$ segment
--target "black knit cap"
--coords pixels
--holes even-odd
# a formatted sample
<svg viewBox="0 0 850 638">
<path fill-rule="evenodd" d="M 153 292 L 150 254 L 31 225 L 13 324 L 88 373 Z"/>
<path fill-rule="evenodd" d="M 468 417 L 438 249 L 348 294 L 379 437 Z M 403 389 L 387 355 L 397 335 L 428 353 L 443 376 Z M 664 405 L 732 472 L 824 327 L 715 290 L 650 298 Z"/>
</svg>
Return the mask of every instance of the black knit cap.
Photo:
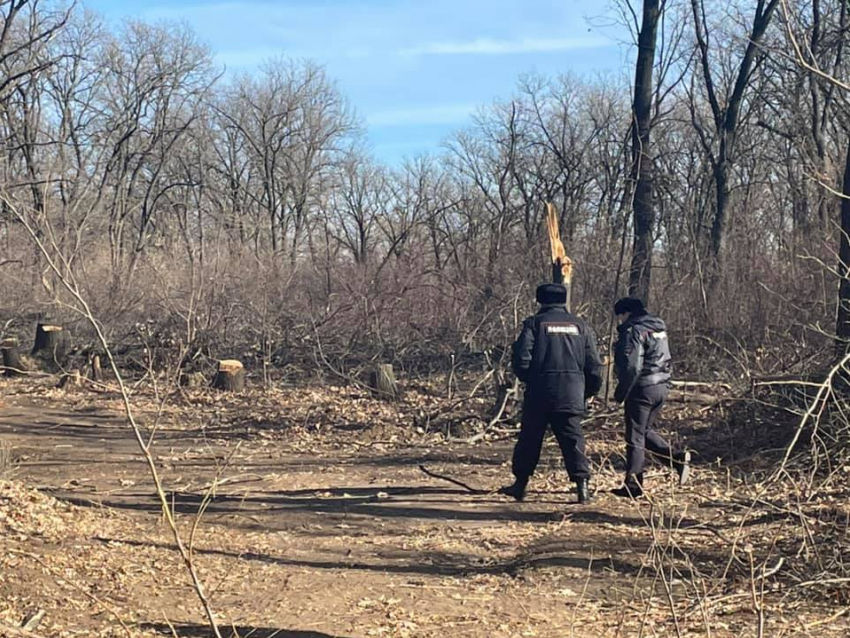
<svg viewBox="0 0 850 638">
<path fill-rule="evenodd" d="M 617 315 L 628 313 L 635 315 L 639 315 L 646 314 L 646 311 L 643 302 L 637 298 L 625 297 L 627 298 L 622 298 L 615 303 L 614 312 Z"/>
<path fill-rule="evenodd" d="M 561 305 L 566 304 L 567 292 L 566 287 L 562 284 L 549 283 L 538 286 L 536 292 L 536 299 L 538 303 L 546 305 Z"/>
</svg>

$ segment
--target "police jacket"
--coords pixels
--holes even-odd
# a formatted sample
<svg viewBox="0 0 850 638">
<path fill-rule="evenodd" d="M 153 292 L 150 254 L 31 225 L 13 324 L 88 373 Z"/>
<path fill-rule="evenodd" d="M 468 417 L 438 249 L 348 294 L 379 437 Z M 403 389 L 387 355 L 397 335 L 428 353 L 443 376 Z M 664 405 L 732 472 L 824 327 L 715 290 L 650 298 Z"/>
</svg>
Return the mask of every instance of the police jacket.
<svg viewBox="0 0 850 638">
<path fill-rule="evenodd" d="M 517 377 L 526 384 L 524 409 L 538 409 L 543 411 L 564 412 L 578 415 L 585 413 L 585 400 L 599 392 L 602 384 L 601 367 L 594 333 L 582 319 L 569 313 L 562 305 L 543 305 L 537 314 L 524 320 L 522 331 L 513 348 L 513 370 Z"/>
<path fill-rule="evenodd" d="M 618 383 L 614 396 L 616 402 L 622 402 L 637 388 L 669 382 L 672 368 L 668 337 L 664 321 L 653 315 L 648 313 L 637 316 L 632 315 L 618 327 L 618 339 L 615 345 L 614 360 Z"/>
</svg>

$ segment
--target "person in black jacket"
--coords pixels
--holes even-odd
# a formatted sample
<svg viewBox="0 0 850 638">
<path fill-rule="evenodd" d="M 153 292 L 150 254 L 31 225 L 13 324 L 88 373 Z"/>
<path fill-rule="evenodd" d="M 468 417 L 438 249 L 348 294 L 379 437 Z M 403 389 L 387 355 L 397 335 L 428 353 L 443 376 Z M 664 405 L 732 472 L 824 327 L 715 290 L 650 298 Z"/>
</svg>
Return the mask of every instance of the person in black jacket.
<svg viewBox="0 0 850 638">
<path fill-rule="evenodd" d="M 585 454 L 585 443 L 581 428 L 581 420 L 586 411 L 586 400 L 599 392 L 602 382 L 595 335 L 584 321 L 566 310 L 566 288 L 561 284 L 545 284 L 537 288 L 536 297 L 541 306 L 538 313 L 524 321 L 522 331 L 513 348 L 513 369 L 518 379 L 526 384 L 521 429 L 513 454 L 512 465 L 515 483 L 499 491 L 521 501 L 524 497 L 527 484 L 538 463 L 547 426 L 551 426 L 560 447 L 568 474 L 577 486 L 578 500 L 581 504 L 589 499 L 589 464 Z"/>
<path fill-rule="evenodd" d="M 660 413 L 668 394 L 671 375 L 671 359 L 667 329 L 663 320 L 647 312 L 641 300 L 633 298 L 623 298 L 616 302 L 614 311 L 620 321 L 614 353 L 614 360 L 618 383 L 614 396 L 616 403 L 625 403 L 626 441 L 627 455 L 624 485 L 613 492 L 618 496 L 637 497 L 643 495 L 643 476 L 646 450 L 677 471 L 680 485 L 684 485 L 688 477 L 690 452 L 674 453 L 669 445 L 652 427 Z"/>
</svg>

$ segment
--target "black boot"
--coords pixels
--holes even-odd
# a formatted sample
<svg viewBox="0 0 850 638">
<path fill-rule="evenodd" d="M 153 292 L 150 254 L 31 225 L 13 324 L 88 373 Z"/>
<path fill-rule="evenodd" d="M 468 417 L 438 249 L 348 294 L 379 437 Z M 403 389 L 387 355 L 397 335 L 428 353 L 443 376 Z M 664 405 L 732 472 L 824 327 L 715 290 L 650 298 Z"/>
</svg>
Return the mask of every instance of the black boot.
<svg viewBox="0 0 850 638">
<path fill-rule="evenodd" d="M 688 480 L 690 472 L 690 466 L 691 456 L 690 452 L 686 451 L 677 454 L 674 463 L 674 469 L 676 470 L 680 487 L 685 485 Z"/>
<path fill-rule="evenodd" d="M 580 504 L 585 504 L 591 500 L 589 485 L 589 479 L 585 478 L 576 480 L 577 502 Z"/>
<path fill-rule="evenodd" d="M 617 496 L 625 498 L 638 498 L 643 496 L 643 475 L 641 473 L 635 477 L 631 475 L 627 475 L 623 485 L 619 488 L 612 490 L 612 493 Z"/>
<path fill-rule="evenodd" d="M 526 487 L 528 482 L 528 478 L 521 479 L 517 477 L 512 485 L 503 487 L 498 490 L 498 493 L 501 494 L 512 497 L 518 501 L 523 501 L 526 491 Z"/>
</svg>

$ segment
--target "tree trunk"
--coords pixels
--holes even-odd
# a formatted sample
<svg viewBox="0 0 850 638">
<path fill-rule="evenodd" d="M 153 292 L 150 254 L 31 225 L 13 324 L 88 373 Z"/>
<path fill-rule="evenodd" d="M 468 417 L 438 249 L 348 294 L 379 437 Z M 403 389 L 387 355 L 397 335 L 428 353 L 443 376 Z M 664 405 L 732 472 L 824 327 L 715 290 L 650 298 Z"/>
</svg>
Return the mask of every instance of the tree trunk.
<svg viewBox="0 0 850 638">
<path fill-rule="evenodd" d="M 370 386 L 376 395 L 380 398 L 387 400 L 393 401 L 398 399 L 400 394 L 398 385 L 394 373 L 392 364 L 379 364 L 370 372 Z"/>
<path fill-rule="evenodd" d="M 850 143 L 848 141 L 842 187 L 843 196 L 840 203 L 840 218 L 839 259 L 838 270 L 841 276 L 839 284 L 836 332 L 836 357 L 841 360 L 850 350 Z"/>
<path fill-rule="evenodd" d="M 712 290 L 716 289 L 724 269 L 726 235 L 729 194 L 729 186 L 728 165 L 725 151 L 722 150 L 718 163 L 714 170 L 714 176 L 716 195 L 715 214 L 711 229 L 711 243 L 713 263 L 713 270 L 710 282 Z"/>
<path fill-rule="evenodd" d="M 558 283 L 563 284 L 564 280 L 561 264 L 558 262 L 553 262 L 552 267 L 552 282 L 558 284 Z"/>
<path fill-rule="evenodd" d="M 559 283 L 565 286 L 566 290 L 566 308 L 569 312 L 571 308 L 571 282 L 565 280 L 561 263 L 558 261 L 552 263 L 552 283 Z"/>
<path fill-rule="evenodd" d="M 642 22 L 638 38 L 638 51 L 635 75 L 632 130 L 631 169 L 631 179 L 635 184 L 633 204 L 634 226 L 634 240 L 629 282 L 629 295 L 647 302 L 650 288 L 654 217 L 653 194 L 653 175 L 651 143 L 652 100 L 653 94 L 653 72 L 658 24 L 661 12 L 659 0 L 644 0 Z"/>
<path fill-rule="evenodd" d="M 231 392 L 242 392 L 245 387 L 245 378 L 246 376 L 243 364 L 239 361 L 235 360 L 220 360 L 218 366 L 218 370 L 213 382 L 213 387 L 220 390 Z"/>
<path fill-rule="evenodd" d="M 0 344 L 0 363 L 2 363 L 4 376 L 10 377 L 22 375 L 26 372 L 26 368 L 22 360 L 18 344 L 16 340 L 6 340 Z"/>
</svg>

